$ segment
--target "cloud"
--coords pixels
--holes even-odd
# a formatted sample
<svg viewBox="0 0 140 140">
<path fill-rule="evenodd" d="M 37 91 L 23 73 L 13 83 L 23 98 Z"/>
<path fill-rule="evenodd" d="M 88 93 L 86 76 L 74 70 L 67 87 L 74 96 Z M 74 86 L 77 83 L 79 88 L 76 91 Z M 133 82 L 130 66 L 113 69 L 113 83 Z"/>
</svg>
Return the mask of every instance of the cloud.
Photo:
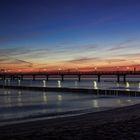
<svg viewBox="0 0 140 140">
<path fill-rule="evenodd" d="M 136 57 L 140 58 L 140 53 L 130 53 L 126 54 L 119 54 L 115 56 L 118 56 L 130 58 L 131 57 L 132 58 L 136 58 Z"/>
<path fill-rule="evenodd" d="M 16 32 L 18 33 L 6 34 L 5 36 L 5 34 L 0 36 L 0 43 L 2 44 L 6 43 L 6 44 L 12 41 L 22 40 L 35 38 L 36 37 L 43 35 L 43 33 L 39 32 L 24 32 L 20 33 Z"/>
<path fill-rule="evenodd" d="M 30 50 L 24 47 L 16 47 L 12 48 L 1 48 L 0 51 L 0 56 L 12 56 L 15 55 L 13 56 L 18 55 L 25 54 L 29 52 Z M 24 49 L 23 50 L 23 48 L 24 48 Z"/>
<path fill-rule="evenodd" d="M 113 47 L 109 49 L 108 50 L 108 51 L 112 51 L 123 50 L 128 48 L 132 48 L 133 44 L 131 43 L 134 43 L 134 40 L 127 40 L 125 41 L 120 43 L 114 47 Z"/>
<path fill-rule="evenodd" d="M 23 64 L 29 67 L 32 67 L 33 65 L 33 63 L 23 60 L 17 59 L 13 59 L 13 62 L 16 64 L 22 64 L 23 66 Z"/>
<path fill-rule="evenodd" d="M 79 58 L 78 58 L 66 61 L 66 62 L 71 63 L 77 63 L 75 64 L 81 63 L 79 64 L 83 63 L 86 63 L 90 61 L 96 61 L 100 59 L 96 57 L 95 58 L 81 57 Z"/>
<path fill-rule="evenodd" d="M 109 63 L 109 64 L 114 63 L 126 62 L 128 60 L 124 59 L 119 59 L 115 58 L 117 59 L 105 59 L 103 60 Z"/>
<path fill-rule="evenodd" d="M 23 58 L 27 59 L 30 59 L 35 60 L 41 58 L 45 58 L 51 54 L 53 52 L 49 49 L 31 49 L 31 50 L 25 53 L 20 55 L 19 57 L 25 59 Z"/>
<path fill-rule="evenodd" d="M 8 57 L 4 57 L 6 58 L 1 58 L 0 60 L 0 64 L 3 65 L 7 65 L 11 66 L 12 65 L 17 66 L 21 66 L 32 67 L 33 65 L 33 63 L 23 60 L 21 60 L 16 58 Z"/>
<path fill-rule="evenodd" d="M 90 51 L 90 50 L 94 50 L 97 49 L 98 45 L 94 44 L 88 44 L 90 45 L 85 45 L 81 47 L 82 49 Z"/>
<path fill-rule="evenodd" d="M 49 54 L 50 50 L 48 49 L 43 48 L 45 49 L 35 49 L 31 47 L 27 47 L 21 46 L 20 47 L 6 48 L 4 48 L 0 49 L 0 58 L 5 56 L 8 57 L 17 57 L 15 58 L 19 57 L 24 59 L 25 57 L 25 59 L 28 58 L 37 58 L 47 56 L 45 55 Z"/>
</svg>

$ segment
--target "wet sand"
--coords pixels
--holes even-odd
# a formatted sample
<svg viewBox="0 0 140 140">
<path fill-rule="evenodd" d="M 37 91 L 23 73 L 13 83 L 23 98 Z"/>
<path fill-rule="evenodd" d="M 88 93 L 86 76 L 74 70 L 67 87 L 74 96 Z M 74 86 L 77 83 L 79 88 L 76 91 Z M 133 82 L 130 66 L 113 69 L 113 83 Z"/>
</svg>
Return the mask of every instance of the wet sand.
<svg viewBox="0 0 140 140">
<path fill-rule="evenodd" d="M 90 113 L 78 116 L 69 117 L 63 118 L 59 118 L 48 120 L 37 121 L 33 122 L 23 123 L 12 125 L 0 127 L 0 139 L 2 140 L 6 139 L 13 140 L 63 140 L 91 140 L 95 139 L 100 140 L 139 140 L 140 138 L 140 104 L 136 105 L 125 107 L 94 113 Z"/>
</svg>

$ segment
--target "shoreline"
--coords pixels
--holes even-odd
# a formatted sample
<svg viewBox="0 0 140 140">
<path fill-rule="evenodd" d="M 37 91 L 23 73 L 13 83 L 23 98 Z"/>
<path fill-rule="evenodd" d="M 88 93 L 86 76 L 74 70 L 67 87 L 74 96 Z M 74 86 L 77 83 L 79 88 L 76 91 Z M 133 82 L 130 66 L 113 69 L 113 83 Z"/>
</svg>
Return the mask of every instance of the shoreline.
<svg viewBox="0 0 140 140">
<path fill-rule="evenodd" d="M 140 121 L 140 104 L 136 104 L 136 105 L 127 106 L 123 107 L 115 108 L 103 111 L 87 113 L 71 116 L 54 118 L 48 119 L 38 120 L 26 122 L 22 122 L 15 124 L 9 124 L 4 126 L 0 126 L 0 139 L 17 140 L 24 140 L 22 139 L 30 140 L 34 139 L 39 140 L 43 139 L 52 140 L 87 140 L 91 140 L 95 139 L 100 140 L 110 140 L 108 139 L 115 140 L 128 140 L 126 139 L 135 140 L 139 140 L 140 136 L 140 127 L 139 129 Z M 84 89 L 57 88 L 28 87 L 14 86 L 6 86 L 0 85 L 0 88 L 13 89 L 27 90 L 42 91 L 54 91 L 61 92 L 63 91 L 72 92 L 76 91 L 78 93 L 84 93 L 95 94 L 99 95 L 99 90 L 101 93 L 100 95 L 111 95 L 115 92 L 105 92 L 104 94 L 104 90 Z M 124 91 L 122 91 L 118 94 L 114 93 L 117 95 L 127 95 L 132 96 L 136 95 L 135 92 L 129 93 L 130 92 L 125 93 L 121 93 Z M 139 91 L 137 94 L 139 95 Z"/>
<path fill-rule="evenodd" d="M 97 112 L 97 110 L 95 111 L 91 111 L 92 109 L 79 110 L 75 111 L 70 111 L 57 113 L 47 114 L 39 115 L 35 116 L 31 116 L 22 118 L 10 119 L 0 121 L 0 127 L 5 126 L 18 124 L 25 123 L 29 123 L 37 121 L 50 120 L 52 119 L 63 118 L 77 116 L 85 115 L 86 114 L 99 112 L 104 111 L 110 110 L 113 108 L 110 108 L 106 109 L 101 109 L 100 111 L 100 108 Z M 115 109 L 114 107 L 113 109 Z"/>
<path fill-rule="evenodd" d="M 125 137 L 129 134 L 139 136 L 140 134 L 135 132 L 140 130 L 139 126 L 140 122 L 140 104 L 130 106 L 117 108 L 105 111 L 84 114 L 82 115 L 75 116 L 60 118 L 56 118 L 48 120 L 41 120 L 33 122 L 29 122 L 25 123 L 15 124 L 4 126 L 0 126 L 0 138 L 3 139 L 5 138 L 18 140 L 19 139 L 42 139 L 46 138 L 47 140 L 56 139 L 75 139 L 75 140 L 79 139 L 83 139 L 87 138 L 87 140 L 90 139 L 89 140 L 94 138 L 101 139 L 107 139 L 106 136 L 109 138 L 114 139 L 124 136 L 124 130 L 133 128 L 134 125 L 137 129 L 133 129 L 130 131 L 125 131 Z M 139 137 L 134 138 L 139 140 Z M 128 125 L 132 125 L 131 127 Z M 112 136 L 116 135 L 116 137 Z M 117 134 L 122 134 L 120 135 Z"/>
</svg>

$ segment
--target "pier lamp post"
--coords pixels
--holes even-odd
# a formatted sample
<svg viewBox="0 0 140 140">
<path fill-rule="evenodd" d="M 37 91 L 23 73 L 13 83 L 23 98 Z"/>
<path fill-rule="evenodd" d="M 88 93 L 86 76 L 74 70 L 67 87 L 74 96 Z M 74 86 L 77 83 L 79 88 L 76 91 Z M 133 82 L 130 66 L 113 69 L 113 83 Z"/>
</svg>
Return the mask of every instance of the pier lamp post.
<svg viewBox="0 0 140 140">
<path fill-rule="evenodd" d="M 8 69 L 7 72 L 11 72 L 12 71 Z"/>
<path fill-rule="evenodd" d="M 19 69 L 18 72 L 21 73 L 21 69 Z"/>
<path fill-rule="evenodd" d="M 79 72 L 79 68 L 74 69 L 77 71 L 75 72 Z"/>
<path fill-rule="evenodd" d="M 94 67 L 94 71 L 96 72 L 97 71 L 97 67 Z"/>
<path fill-rule="evenodd" d="M 60 68 L 58 68 L 58 73 L 61 73 L 62 69 Z"/>
<path fill-rule="evenodd" d="M 117 72 L 119 72 L 119 68 L 121 67 L 117 66 Z"/>
<path fill-rule="evenodd" d="M 127 70 L 130 70 L 130 67 L 126 67 Z"/>
<path fill-rule="evenodd" d="M 47 69 L 45 69 L 47 68 L 43 69 L 43 72 L 46 72 Z"/>
</svg>

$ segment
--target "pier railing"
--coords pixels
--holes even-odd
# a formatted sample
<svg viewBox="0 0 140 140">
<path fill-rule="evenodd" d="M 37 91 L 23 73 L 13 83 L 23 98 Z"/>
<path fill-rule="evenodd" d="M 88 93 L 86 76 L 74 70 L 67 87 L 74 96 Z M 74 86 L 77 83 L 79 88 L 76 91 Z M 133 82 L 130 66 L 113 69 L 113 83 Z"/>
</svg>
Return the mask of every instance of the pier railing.
<svg viewBox="0 0 140 140">
<path fill-rule="evenodd" d="M 117 81 L 120 82 L 120 77 L 123 77 L 123 81 L 126 82 L 126 76 L 129 75 L 140 75 L 140 71 L 83 71 L 85 72 L 81 71 L 55 71 L 49 72 L 45 71 L 47 72 L 13 72 L 15 73 L 11 72 L 0 72 L 0 78 L 4 80 L 8 78 L 12 79 L 11 80 L 15 79 L 19 79 L 24 80 L 22 79 L 26 76 L 30 76 L 28 75 L 32 76 L 33 80 L 37 79 L 36 78 L 36 76 L 42 75 L 46 77 L 46 80 L 49 80 L 49 78 L 51 75 L 55 75 L 60 76 L 62 81 L 64 80 L 64 76 L 69 75 L 77 75 L 78 79 L 79 82 L 81 80 L 81 76 L 84 75 L 93 75 L 97 76 L 98 82 L 100 82 L 101 76 L 106 75 L 113 75 L 117 77 Z"/>
<path fill-rule="evenodd" d="M 73 75 L 77 74 L 86 75 L 95 75 L 99 74 L 106 75 L 111 75 L 124 74 L 129 75 L 127 74 L 134 75 L 132 74 L 136 75 L 134 74 L 140 74 L 140 71 L 68 71 L 70 72 L 66 71 L 54 71 L 50 72 L 52 71 L 46 72 L 48 71 L 44 72 L 46 71 L 41 72 L 41 71 L 39 72 L 0 72 L 0 75 L 14 75 L 12 74 L 17 75 L 22 74 L 27 75 L 31 75 L 35 74 L 36 75 L 41 75 L 39 74 L 43 75 L 47 75 L 45 74 L 52 75 L 58 75 L 62 74 L 67 75 Z"/>
</svg>

